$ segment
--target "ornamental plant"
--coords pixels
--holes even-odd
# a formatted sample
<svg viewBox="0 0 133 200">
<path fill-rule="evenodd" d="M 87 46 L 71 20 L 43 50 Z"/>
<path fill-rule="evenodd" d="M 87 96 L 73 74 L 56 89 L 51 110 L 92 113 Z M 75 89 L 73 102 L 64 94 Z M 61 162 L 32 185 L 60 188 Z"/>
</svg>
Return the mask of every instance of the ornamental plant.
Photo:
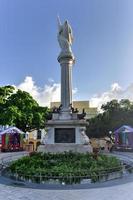
<svg viewBox="0 0 133 200">
<path fill-rule="evenodd" d="M 94 182 L 98 181 L 102 175 L 103 174 L 107 174 L 113 172 L 120 171 L 122 170 L 122 166 L 120 161 L 115 157 L 103 155 L 98 154 L 95 158 L 95 154 L 91 154 L 89 153 L 85 154 L 69 152 L 64 152 L 66 153 L 51 154 L 53 153 L 34 153 L 29 156 L 24 157 L 16 161 L 12 162 L 12 163 L 9 168 L 11 174 L 16 174 L 20 177 L 23 177 L 27 179 L 29 178 L 36 182 L 48 180 L 54 179 L 58 179 L 61 182 L 63 182 L 67 184 L 78 183 L 83 179 L 90 178 Z"/>
</svg>

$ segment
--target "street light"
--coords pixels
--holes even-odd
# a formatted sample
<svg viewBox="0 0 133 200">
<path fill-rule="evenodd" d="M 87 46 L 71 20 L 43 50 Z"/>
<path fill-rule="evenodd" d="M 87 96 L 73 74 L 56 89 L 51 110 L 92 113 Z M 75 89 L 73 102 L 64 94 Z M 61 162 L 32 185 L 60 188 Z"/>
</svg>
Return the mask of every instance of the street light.
<svg viewBox="0 0 133 200">
<path fill-rule="evenodd" d="M 109 134 L 111 138 L 112 132 L 113 131 L 109 131 Z"/>
<path fill-rule="evenodd" d="M 114 142 L 114 135 L 112 131 L 109 131 L 109 135 L 111 142 L 115 143 Z"/>
</svg>

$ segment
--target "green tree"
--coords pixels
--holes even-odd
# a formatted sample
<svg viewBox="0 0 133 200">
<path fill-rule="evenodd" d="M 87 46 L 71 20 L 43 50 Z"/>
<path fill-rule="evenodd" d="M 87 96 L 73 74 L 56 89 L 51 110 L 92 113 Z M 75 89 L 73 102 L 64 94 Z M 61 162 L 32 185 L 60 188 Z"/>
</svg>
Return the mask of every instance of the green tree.
<svg viewBox="0 0 133 200">
<path fill-rule="evenodd" d="M 21 129 L 21 130 L 26 131 L 37 128 L 37 129 L 42 128 L 44 127 L 45 119 L 46 121 L 46 116 L 49 111 L 47 107 L 42 107 L 38 105 L 38 104 L 33 98 L 30 94 L 24 91 L 19 90 L 15 93 L 9 94 L 6 96 L 3 104 L 1 104 L 1 108 L 0 123 L 2 125 L 6 125 L 6 124 L 10 125 L 14 125 Z"/>
<path fill-rule="evenodd" d="M 9 96 L 14 92 L 15 88 L 12 86 L 9 85 L 7 86 L 0 87 L 0 104 L 4 104 Z"/>
<path fill-rule="evenodd" d="M 121 109 L 128 111 L 132 110 L 133 108 L 133 104 L 130 100 L 129 102 L 129 99 L 123 99 L 120 101 L 120 105 Z"/>
<path fill-rule="evenodd" d="M 115 99 L 111 101 L 106 103 L 107 104 L 102 105 L 102 107 L 101 107 L 103 111 L 113 112 L 119 110 L 120 106 L 121 105 L 117 102 L 119 101 Z"/>
<path fill-rule="evenodd" d="M 113 131 L 115 130 L 124 124 L 133 126 L 133 102 L 131 102 L 127 99 L 122 99 L 119 103 L 117 100 L 113 100 L 103 105 L 102 104 L 103 113 L 101 113 L 97 116 L 94 118 L 89 120 L 89 125 L 87 128 L 87 132 L 88 136 L 93 137 L 100 137 L 107 136 L 109 133 L 109 131 Z"/>
</svg>

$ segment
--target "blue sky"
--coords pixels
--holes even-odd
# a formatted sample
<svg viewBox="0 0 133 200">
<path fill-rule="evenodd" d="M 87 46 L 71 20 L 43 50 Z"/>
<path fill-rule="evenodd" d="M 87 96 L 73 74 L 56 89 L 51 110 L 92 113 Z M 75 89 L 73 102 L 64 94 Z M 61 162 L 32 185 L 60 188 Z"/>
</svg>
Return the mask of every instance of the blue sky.
<svg viewBox="0 0 133 200">
<path fill-rule="evenodd" d="M 58 13 L 62 21 L 68 19 L 73 29 L 75 39 L 72 48 L 76 58 L 76 63 L 73 69 L 73 87 L 78 89 L 77 98 L 80 99 L 88 99 L 92 97 L 92 95 L 104 92 L 110 87 L 110 85 L 116 82 L 123 87 L 127 87 L 132 83 L 133 65 L 133 11 L 133 0 L 50 0 L 0 0 L 0 73 L 1 71 L 0 85 L 12 84 L 17 85 L 23 82 L 26 76 L 31 76 L 36 83 L 37 87 L 42 87 L 48 83 L 48 79 L 52 78 L 56 83 L 60 83 L 60 67 L 57 61 L 57 57 L 60 51 L 57 40 L 57 22 L 56 20 Z"/>
</svg>

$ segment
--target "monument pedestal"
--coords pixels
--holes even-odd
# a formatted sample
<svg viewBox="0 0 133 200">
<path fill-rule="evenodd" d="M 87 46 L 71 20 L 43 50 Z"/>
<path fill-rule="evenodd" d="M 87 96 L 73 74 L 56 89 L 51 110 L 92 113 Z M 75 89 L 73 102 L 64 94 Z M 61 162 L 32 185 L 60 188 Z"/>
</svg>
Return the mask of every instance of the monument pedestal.
<svg viewBox="0 0 133 200">
<path fill-rule="evenodd" d="M 59 144 L 52 144 L 40 145 L 38 148 L 38 152 L 53 153 L 59 153 L 72 151 L 73 152 L 83 153 L 92 152 L 92 148 L 91 145 L 76 144 L 66 143 L 61 144 L 61 143 Z"/>
<path fill-rule="evenodd" d="M 86 129 L 87 122 L 84 119 L 80 120 L 77 119 L 77 115 L 78 114 L 74 113 L 69 114 L 69 120 L 67 114 L 67 118 L 65 114 L 62 118 L 62 115 L 64 114 L 54 113 L 52 119 L 53 120 L 49 120 L 46 125 L 47 129 L 47 136 L 44 143 L 46 144 L 44 145 L 39 146 L 38 151 L 45 152 L 50 152 L 54 153 L 68 151 L 79 152 L 81 153 L 92 152 L 92 148 L 90 144 L 89 143 L 89 139 L 85 133 Z"/>
</svg>

